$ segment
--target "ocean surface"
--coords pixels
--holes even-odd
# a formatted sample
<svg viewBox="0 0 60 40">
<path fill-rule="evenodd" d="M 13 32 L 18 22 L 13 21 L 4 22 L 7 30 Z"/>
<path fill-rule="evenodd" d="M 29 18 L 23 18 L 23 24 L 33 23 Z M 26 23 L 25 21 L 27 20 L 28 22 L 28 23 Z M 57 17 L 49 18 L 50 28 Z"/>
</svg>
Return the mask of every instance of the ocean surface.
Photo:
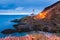
<svg viewBox="0 0 60 40">
<path fill-rule="evenodd" d="M 5 30 L 6 29 L 11 29 L 9 28 L 14 29 L 13 25 L 16 23 L 12 22 L 11 21 L 11 20 L 18 19 L 20 19 L 28 15 L 0 15 L 0 34 L 0 38 L 4 38 L 10 36 L 24 36 L 29 33 L 26 32 L 18 33 L 17 32 L 12 34 L 6 35 L 7 34 L 2 34 L 1 31 Z M 43 32 L 40 31 L 40 33 L 48 34 L 51 35 L 51 33 L 47 33 Z M 31 31 L 30 33 L 32 33 Z M 38 32 L 39 32 L 39 31 L 38 30 Z M 34 32 L 33 31 L 33 33 L 34 33 Z"/>
<path fill-rule="evenodd" d="M 10 21 L 16 19 L 19 19 L 26 16 L 27 15 L 0 15 L 0 38 L 2 37 L 11 36 L 23 36 L 27 34 L 28 33 L 22 32 L 24 33 L 14 33 L 9 35 L 3 34 L 1 32 L 2 31 L 6 29 L 10 28 L 14 29 L 13 24 L 16 24 Z"/>
</svg>

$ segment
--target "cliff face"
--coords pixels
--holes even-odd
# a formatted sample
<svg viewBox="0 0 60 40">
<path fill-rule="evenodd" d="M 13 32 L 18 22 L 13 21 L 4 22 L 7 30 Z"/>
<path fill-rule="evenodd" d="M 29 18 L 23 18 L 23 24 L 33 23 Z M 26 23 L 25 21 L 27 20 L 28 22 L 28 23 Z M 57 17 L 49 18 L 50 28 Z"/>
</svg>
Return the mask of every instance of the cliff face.
<svg viewBox="0 0 60 40">
<path fill-rule="evenodd" d="M 51 20 L 57 18 L 59 18 L 60 16 L 60 1 L 54 4 L 57 4 L 52 7 L 47 11 L 45 12 L 47 12 L 47 16 L 46 16 L 45 20 Z"/>
<path fill-rule="evenodd" d="M 45 17 L 44 21 L 51 23 L 50 22 L 55 24 L 56 26 L 60 26 L 59 23 L 60 25 L 60 3 L 58 4 L 54 7 L 52 8 L 54 9 L 50 9 L 52 10 L 48 12 L 46 18 Z"/>
<path fill-rule="evenodd" d="M 52 19 L 54 17 L 60 16 L 60 1 L 59 1 L 54 4 L 45 8 L 41 13 L 38 13 L 37 17 L 41 16 L 40 17 L 40 18 L 37 19 L 41 19 L 42 16 L 45 16 L 44 20 L 45 19 L 49 20 Z M 40 15 L 39 16 L 39 14 L 40 14 Z M 42 19 L 43 19 L 43 18 L 42 17 Z"/>
<path fill-rule="evenodd" d="M 56 31 L 60 29 L 60 1 L 59 1 L 54 4 L 46 8 L 40 13 L 36 16 L 36 19 L 45 21 L 47 23 L 50 25 L 51 25 L 52 29 Z"/>
<path fill-rule="evenodd" d="M 14 24 L 15 31 L 16 29 L 18 33 L 19 32 L 23 32 L 36 31 L 42 31 L 51 32 L 55 33 L 60 32 L 60 1 L 59 1 L 54 4 L 46 8 L 40 13 L 37 14 L 39 15 L 33 16 L 27 16 L 21 19 L 17 19 L 12 21 L 12 22 L 16 22 L 18 24 Z"/>
</svg>

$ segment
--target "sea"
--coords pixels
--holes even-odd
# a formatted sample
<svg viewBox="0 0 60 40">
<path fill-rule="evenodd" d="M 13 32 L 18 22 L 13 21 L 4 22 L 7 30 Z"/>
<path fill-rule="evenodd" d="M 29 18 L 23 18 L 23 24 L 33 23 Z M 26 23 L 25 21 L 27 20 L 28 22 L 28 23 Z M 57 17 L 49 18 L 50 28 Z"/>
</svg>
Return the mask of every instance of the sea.
<svg viewBox="0 0 60 40">
<path fill-rule="evenodd" d="M 11 20 L 18 19 L 20 19 L 28 15 L 0 15 L 0 34 L 0 38 L 8 36 L 24 36 L 28 33 L 24 32 L 20 33 L 15 33 L 7 35 L 8 34 L 2 34 L 1 31 L 5 30 L 6 29 L 11 29 L 9 28 L 14 29 L 13 24 L 16 24 L 13 22 L 11 22 Z"/>
<path fill-rule="evenodd" d="M 13 25 L 16 23 L 12 22 L 11 21 L 15 19 L 20 19 L 28 15 L 0 15 L 0 39 L 1 38 L 9 37 L 13 36 L 17 37 L 21 36 L 25 36 L 29 33 L 28 32 L 24 32 L 18 33 L 18 32 L 11 34 L 2 34 L 1 31 L 5 30 L 6 29 L 14 29 Z M 42 33 L 51 35 L 51 33 L 47 33 L 43 32 Z M 41 31 L 40 32 L 41 34 Z M 34 32 L 33 31 L 33 33 L 34 33 Z"/>
</svg>

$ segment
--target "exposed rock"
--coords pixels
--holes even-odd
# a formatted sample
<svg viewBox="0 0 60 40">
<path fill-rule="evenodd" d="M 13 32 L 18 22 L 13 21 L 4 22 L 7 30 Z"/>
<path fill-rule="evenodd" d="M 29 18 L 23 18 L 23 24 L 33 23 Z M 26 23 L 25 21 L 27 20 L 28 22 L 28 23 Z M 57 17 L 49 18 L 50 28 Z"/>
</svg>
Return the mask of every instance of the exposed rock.
<svg viewBox="0 0 60 40">
<path fill-rule="evenodd" d="M 59 1 L 54 4 L 46 8 L 40 13 L 38 15 L 32 16 L 27 16 L 23 18 L 19 19 L 16 19 L 11 22 L 16 22 L 16 24 L 14 24 L 14 28 L 15 28 L 17 32 L 23 32 L 36 31 L 42 31 L 46 32 L 59 33 L 60 31 L 60 1 Z M 11 31 L 7 33 L 7 31 L 5 30 L 7 34 L 11 32 L 14 32 L 12 31 Z"/>
<path fill-rule="evenodd" d="M 7 29 L 3 31 L 0 33 L 7 34 L 11 34 L 16 32 L 16 30 L 12 29 Z"/>
<path fill-rule="evenodd" d="M 28 31 L 42 31 L 44 27 L 45 28 L 48 24 L 41 20 L 37 20 L 30 16 L 26 17 L 20 22 L 22 23 L 18 22 L 20 23 L 14 25 L 14 27 L 18 30 L 23 31 L 21 30 Z"/>
<path fill-rule="evenodd" d="M 50 27 L 48 26 L 49 29 L 53 32 L 60 32 L 60 1 L 59 1 L 54 4 L 46 8 L 40 13 L 36 16 L 38 17 L 36 19 L 45 21 L 47 24 L 51 25 Z M 46 18 L 41 19 L 41 16 L 39 14 L 41 14 L 42 16 L 42 13 L 45 17 Z M 51 27 L 51 29 L 49 28 Z M 46 15 L 44 15 L 44 14 L 45 14 Z M 40 17 L 39 18 L 39 16 L 40 16 Z"/>
</svg>

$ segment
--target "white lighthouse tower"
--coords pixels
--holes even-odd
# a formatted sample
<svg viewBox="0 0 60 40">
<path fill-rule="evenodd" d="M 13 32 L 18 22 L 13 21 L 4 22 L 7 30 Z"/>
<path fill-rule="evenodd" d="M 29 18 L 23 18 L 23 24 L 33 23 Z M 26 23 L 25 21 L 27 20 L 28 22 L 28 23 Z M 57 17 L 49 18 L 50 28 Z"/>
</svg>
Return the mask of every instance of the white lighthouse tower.
<svg viewBox="0 0 60 40">
<path fill-rule="evenodd" d="M 34 16 L 34 12 L 35 10 L 33 8 L 31 16 Z"/>
</svg>

